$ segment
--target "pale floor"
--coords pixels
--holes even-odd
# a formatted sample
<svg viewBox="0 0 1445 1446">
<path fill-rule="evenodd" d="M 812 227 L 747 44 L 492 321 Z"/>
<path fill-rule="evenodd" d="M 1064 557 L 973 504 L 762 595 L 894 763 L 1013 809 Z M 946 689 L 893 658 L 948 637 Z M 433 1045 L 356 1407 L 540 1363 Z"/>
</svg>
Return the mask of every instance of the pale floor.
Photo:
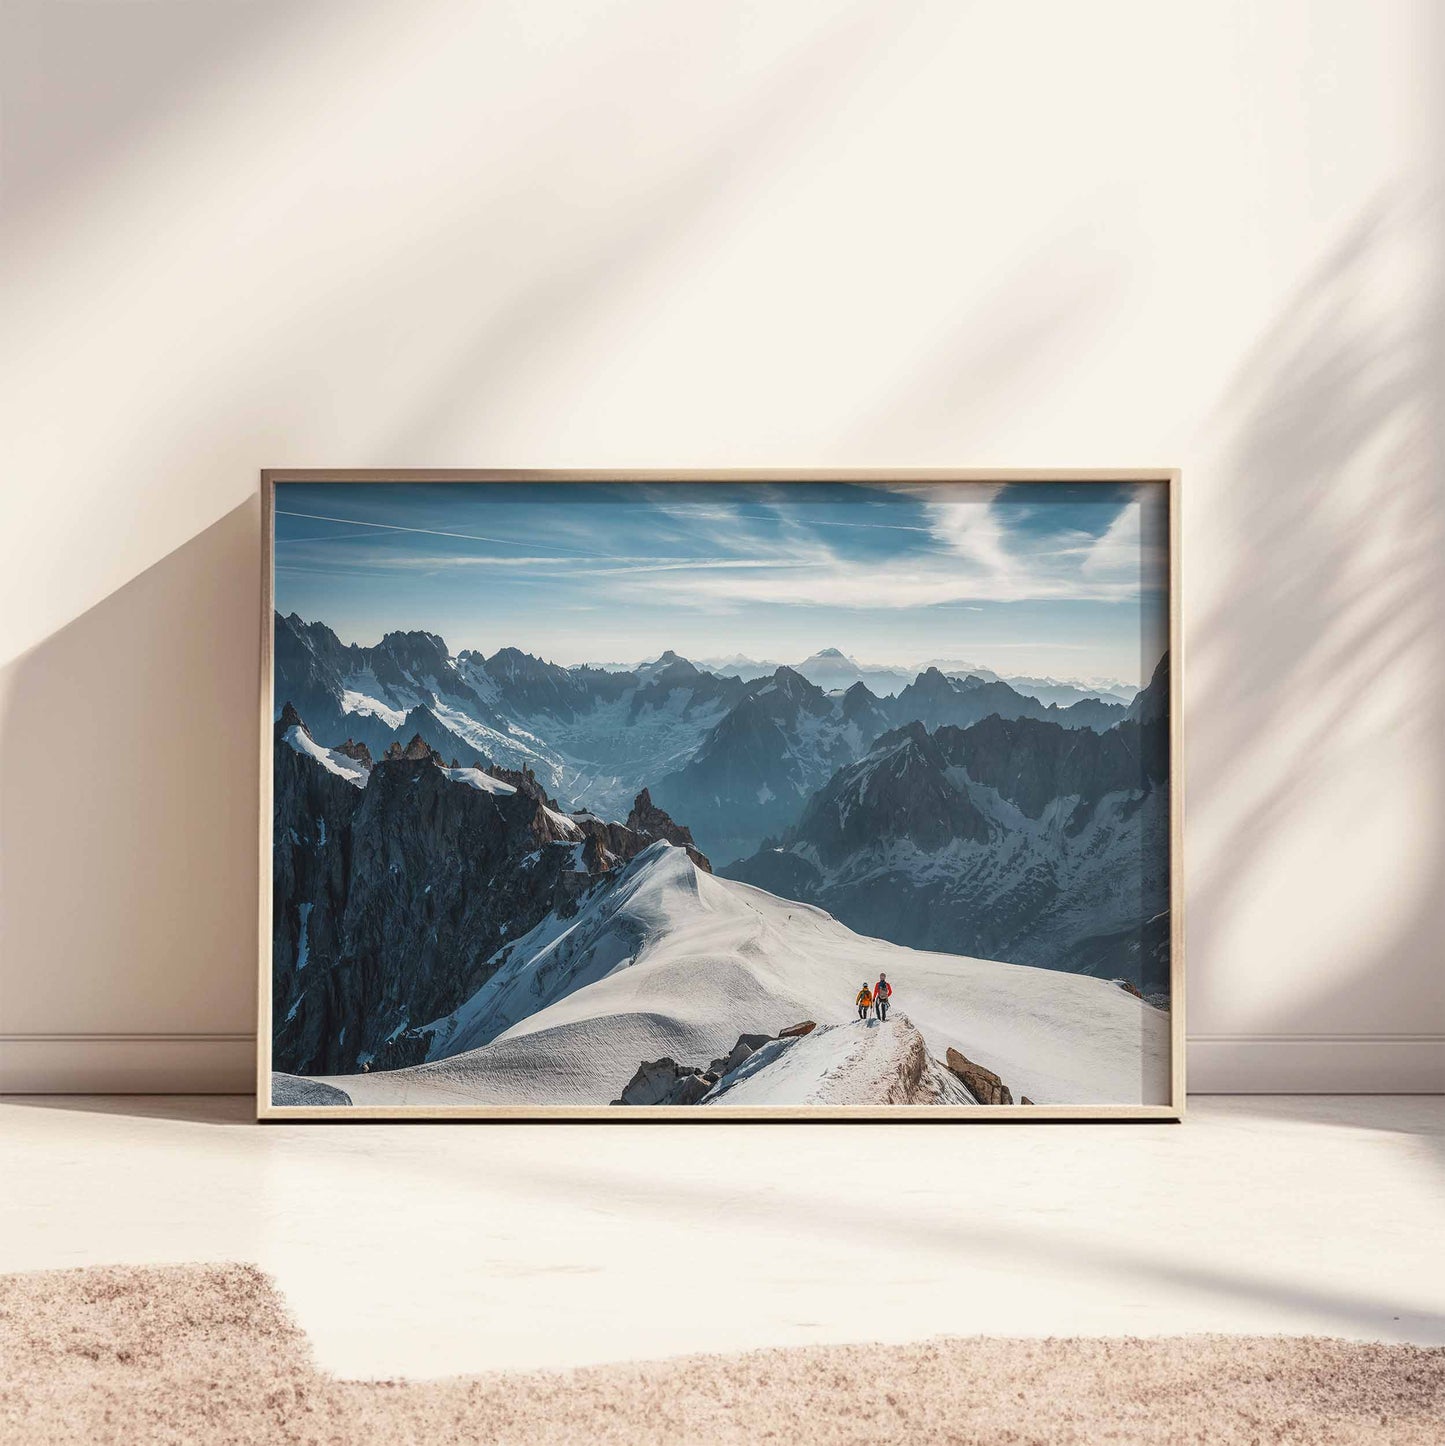
<svg viewBox="0 0 1445 1446">
<path fill-rule="evenodd" d="M 1041 1335 L 1278 1332 L 1445 1344 L 1445 1103 L 1439 1098 L 1196 1098 L 1185 1125 L 800 1126 L 252 1125 L 248 1098 L 11 1098 L 0 1103 L 0 1272 L 123 1262 L 254 1261 L 276 1277 L 327 1368 L 348 1375 L 429 1375 L 821 1342 L 920 1339 L 937 1334 Z"/>
</svg>

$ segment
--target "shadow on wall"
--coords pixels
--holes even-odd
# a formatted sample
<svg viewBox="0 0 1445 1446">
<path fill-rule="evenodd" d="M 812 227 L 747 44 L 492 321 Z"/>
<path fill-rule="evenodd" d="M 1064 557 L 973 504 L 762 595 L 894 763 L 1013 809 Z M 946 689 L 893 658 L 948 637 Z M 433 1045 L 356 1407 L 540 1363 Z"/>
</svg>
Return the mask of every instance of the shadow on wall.
<svg viewBox="0 0 1445 1446">
<path fill-rule="evenodd" d="M 1306 283 L 1242 372 L 1218 424 L 1233 441 L 1208 492 L 1208 516 L 1192 512 L 1185 482 L 1186 535 L 1202 544 L 1184 555 L 1186 593 L 1194 556 L 1223 566 L 1206 580 L 1213 606 L 1191 616 L 1186 642 L 1190 793 L 1189 922 L 1192 1004 L 1206 1004 L 1211 1021 L 1280 1032 L 1388 1030 L 1409 1000 L 1422 1034 L 1445 1030 L 1445 991 L 1438 962 L 1445 933 L 1445 758 L 1439 743 L 1445 697 L 1445 467 L 1438 411 L 1445 389 L 1439 201 L 1384 200 L 1358 223 Z M 1234 961 L 1249 956 L 1267 972 L 1256 938 L 1289 941 L 1292 957 L 1279 956 L 1296 987 L 1244 975 Z"/>
<path fill-rule="evenodd" d="M 257 682 L 259 674 L 259 514 L 254 499 L 234 510 L 3 670 L 0 685 L 0 1033 L 226 1031 L 254 1014 L 256 923 Z"/>
</svg>

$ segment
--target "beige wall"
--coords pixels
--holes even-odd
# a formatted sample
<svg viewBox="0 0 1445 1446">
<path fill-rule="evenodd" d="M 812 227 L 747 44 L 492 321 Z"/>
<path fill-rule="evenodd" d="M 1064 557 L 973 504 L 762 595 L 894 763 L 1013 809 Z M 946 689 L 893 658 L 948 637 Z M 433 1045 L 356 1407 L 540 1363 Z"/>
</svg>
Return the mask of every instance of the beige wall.
<svg viewBox="0 0 1445 1446">
<path fill-rule="evenodd" d="M 9 0 L 0 13 L 4 129 L 0 328 L 0 1084 L 7 1088 L 244 1087 L 254 998 L 258 469 L 265 465 L 1179 465 L 1185 470 L 1190 1059 L 1195 1088 L 1439 1088 L 1444 1079 L 1445 556 L 1439 6 L 1424 3 L 658 4 L 69 3 Z"/>
</svg>

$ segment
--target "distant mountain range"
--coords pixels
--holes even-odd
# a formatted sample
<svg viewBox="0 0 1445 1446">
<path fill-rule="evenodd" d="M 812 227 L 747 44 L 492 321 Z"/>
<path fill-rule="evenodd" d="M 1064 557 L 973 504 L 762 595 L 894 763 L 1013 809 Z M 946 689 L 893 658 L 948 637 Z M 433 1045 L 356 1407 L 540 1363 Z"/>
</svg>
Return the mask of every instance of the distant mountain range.
<svg viewBox="0 0 1445 1446">
<path fill-rule="evenodd" d="M 757 678 L 711 671 L 670 652 L 636 668 L 563 667 L 507 646 L 488 656 L 472 650 L 452 656 L 442 638 L 426 632 L 389 632 L 374 646 L 343 645 L 325 624 L 275 616 L 276 708 L 290 700 L 318 738 L 365 744 L 374 756 L 417 735 L 444 757 L 531 769 L 564 806 L 617 814 L 646 785 L 666 808 L 685 811 L 702 845 L 720 861 L 751 855 L 763 838 L 796 822 L 806 798 L 842 766 L 863 756 L 876 737 L 906 722 L 966 726 L 992 713 L 1055 722 L 1066 728 L 1107 729 L 1126 718 L 1126 704 L 1087 695 L 1069 702 L 1043 701 L 990 674 L 950 675 L 932 667 L 905 681 L 888 674 L 889 691 L 874 691 L 853 661 L 836 649 L 824 650 L 796 669 L 781 666 Z"/>
<path fill-rule="evenodd" d="M 958 681 L 931 669 L 892 697 L 877 697 L 860 681 L 841 694 L 828 693 L 793 670 L 780 667 L 773 676 L 749 682 L 723 719 L 708 732 L 684 767 L 660 779 L 654 791 L 663 806 L 689 819 L 721 862 L 749 854 L 767 835 L 780 832 L 799 817 L 805 800 L 841 767 L 864 756 L 878 737 L 905 722 L 918 721 L 932 728 L 945 724 L 965 726 L 993 713 L 1052 722 L 1067 730 L 1108 728 L 1126 719 L 1126 707 L 1090 699 L 1062 709 L 1021 695 L 1002 682 L 986 683 L 972 677 Z"/>
<path fill-rule="evenodd" d="M 921 673 L 931 668 L 955 677 L 974 675 L 985 681 L 1001 681 L 1043 703 L 1066 705 L 1089 698 L 1128 704 L 1140 690 L 1117 680 L 1087 680 L 1000 674 L 980 665 L 957 659 L 930 659 L 913 667 L 859 662 L 835 647 L 823 649 L 800 662 L 760 661 L 738 653 L 727 657 L 696 659 L 697 665 L 720 674 L 735 674 L 748 681 L 774 674 L 779 666 L 788 666 L 827 691 L 846 688 L 860 681 L 878 696 L 895 694 Z M 623 665 L 608 664 L 609 670 L 623 670 Z"/>
</svg>

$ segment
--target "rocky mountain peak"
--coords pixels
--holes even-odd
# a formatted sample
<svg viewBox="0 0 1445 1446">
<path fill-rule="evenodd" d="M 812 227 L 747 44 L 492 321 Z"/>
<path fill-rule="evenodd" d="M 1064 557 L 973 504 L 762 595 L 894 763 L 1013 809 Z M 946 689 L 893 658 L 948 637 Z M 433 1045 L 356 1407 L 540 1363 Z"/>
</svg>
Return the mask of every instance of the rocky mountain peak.
<svg viewBox="0 0 1445 1446">
<path fill-rule="evenodd" d="M 537 778 L 534 770 L 528 767 L 517 769 L 494 765 L 484 769 L 492 777 L 511 786 L 519 793 L 546 807 L 556 810 L 558 806 L 557 801 L 549 796 Z"/>
<path fill-rule="evenodd" d="M 869 757 L 878 758 L 898 751 L 909 744 L 932 757 L 938 757 L 932 738 L 922 722 L 914 720 L 877 737 L 869 751 Z"/>
<path fill-rule="evenodd" d="M 502 648 L 485 660 L 488 673 L 494 678 L 512 680 L 537 678 L 555 673 L 565 675 L 566 670 L 557 665 L 548 663 L 541 658 L 514 647 L 509 646 Z"/>
<path fill-rule="evenodd" d="M 412 738 L 401 753 L 402 758 L 409 761 L 429 761 L 438 766 L 443 766 L 443 760 L 441 755 L 427 744 L 418 732 Z"/>
<path fill-rule="evenodd" d="M 658 659 L 654 667 L 653 682 L 668 685 L 676 685 L 702 676 L 701 671 L 688 660 L 669 650 Z"/>
<path fill-rule="evenodd" d="M 890 839 L 907 839 L 925 852 L 933 852 L 955 839 L 983 840 L 989 835 L 986 821 L 966 795 L 953 786 L 947 777 L 948 762 L 921 722 L 913 721 L 880 737 L 863 760 L 837 771 L 825 789 L 813 796 L 787 843 L 811 843 L 824 860 L 837 860 Z"/>
<path fill-rule="evenodd" d="M 293 727 L 300 727 L 309 737 L 310 733 L 305 723 L 292 703 L 288 700 L 284 705 L 276 726 L 277 735 L 284 733 Z"/>
<path fill-rule="evenodd" d="M 697 848 L 690 829 L 675 822 L 667 812 L 654 804 L 649 789 L 645 787 L 637 796 L 625 824 L 625 828 L 647 840 L 661 839 L 687 850 L 694 863 L 711 873 L 711 864 Z"/>
<path fill-rule="evenodd" d="M 954 691 L 954 685 L 951 679 L 936 667 L 930 666 L 917 676 L 913 686 L 921 689 L 925 688 L 936 691 Z"/>
<path fill-rule="evenodd" d="M 851 685 L 843 694 L 841 706 L 843 719 L 849 721 L 875 715 L 882 718 L 882 703 L 861 680 Z"/>
<path fill-rule="evenodd" d="M 383 636 L 377 648 L 391 657 L 402 670 L 417 677 L 442 676 L 450 667 L 450 655 L 445 641 L 439 636 L 422 631 L 393 631 Z"/>
<path fill-rule="evenodd" d="M 372 756 L 365 743 L 348 738 L 345 742 L 335 747 L 332 751 L 360 762 L 368 771 L 374 766 Z"/>
<path fill-rule="evenodd" d="M 1169 655 L 1167 650 L 1161 657 L 1146 687 L 1139 693 L 1128 707 L 1127 716 L 1143 724 L 1152 723 L 1167 717 L 1169 701 Z"/>
<path fill-rule="evenodd" d="M 666 812 L 654 804 L 649 788 L 643 788 L 636 798 L 626 821 L 626 827 L 656 838 L 663 838 L 675 844 L 692 846 L 694 842 L 691 832 L 687 827 L 676 824 Z"/>
</svg>

